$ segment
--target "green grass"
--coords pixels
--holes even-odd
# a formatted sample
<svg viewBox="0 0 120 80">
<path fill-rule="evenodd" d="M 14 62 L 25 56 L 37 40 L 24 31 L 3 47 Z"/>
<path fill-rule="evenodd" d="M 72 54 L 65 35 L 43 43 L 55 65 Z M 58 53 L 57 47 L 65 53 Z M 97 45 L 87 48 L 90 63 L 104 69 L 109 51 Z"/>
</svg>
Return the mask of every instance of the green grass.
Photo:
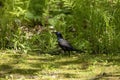
<svg viewBox="0 0 120 80">
<path fill-rule="evenodd" d="M 62 55 L 58 55 L 40 54 L 33 53 L 25 54 L 14 53 L 13 51 L 0 51 L 1 56 L 0 59 L 0 80 L 38 80 L 120 80 L 120 54 L 94 54 L 96 55 L 90 54 L 77 54 L 69 56 Z"/>
</svg>

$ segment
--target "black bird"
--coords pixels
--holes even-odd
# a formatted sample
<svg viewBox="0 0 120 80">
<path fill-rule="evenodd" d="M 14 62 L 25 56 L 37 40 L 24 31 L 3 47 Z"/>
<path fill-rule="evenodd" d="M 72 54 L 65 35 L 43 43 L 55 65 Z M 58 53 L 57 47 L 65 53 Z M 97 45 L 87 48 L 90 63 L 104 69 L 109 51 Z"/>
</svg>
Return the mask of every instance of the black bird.
<svg viewBox="0 0 120 80">
<path fill-rule="evenodd" d="M 63 51 L 64 49 L 64 52 L 68 51 L 69 53 L 70 56 L 70 51 L 80 51 L 80 50 L 73 48 L 71 44 L 67 41 L 64 39 L 63 38 L 62 34 L 59 32 L 55 32 L 55 33 L 57 36 L 58 41 L 58 45 L 62 48 Z"/>
</svg>

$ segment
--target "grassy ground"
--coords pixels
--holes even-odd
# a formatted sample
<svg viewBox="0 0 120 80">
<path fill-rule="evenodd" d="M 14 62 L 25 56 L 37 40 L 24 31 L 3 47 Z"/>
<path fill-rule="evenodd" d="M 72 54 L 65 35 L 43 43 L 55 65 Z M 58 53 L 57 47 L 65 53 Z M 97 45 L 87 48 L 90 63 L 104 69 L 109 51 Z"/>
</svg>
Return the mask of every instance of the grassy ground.
<svg viewBox="0 0 120 80">
<path fill-rule="evenodd" d="M 81 54 L 71 55 L 70 57 L 61 55 L 50 55 L 48 54 L 42 55 L 34 53 L 26 54 L 21 54 L 15 53 L 11 51 L 0 51 L 0 80 L 120 80 L 120 54 L 95 54 L 97 55 L 90 54 Z"/>
</svg>

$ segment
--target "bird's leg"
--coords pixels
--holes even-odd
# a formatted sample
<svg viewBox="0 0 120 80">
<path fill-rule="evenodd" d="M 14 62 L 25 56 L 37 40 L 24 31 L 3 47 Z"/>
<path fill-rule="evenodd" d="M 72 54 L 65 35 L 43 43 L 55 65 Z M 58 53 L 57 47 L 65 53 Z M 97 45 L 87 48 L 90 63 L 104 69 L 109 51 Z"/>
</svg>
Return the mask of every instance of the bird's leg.
<svg viewBox="0 0 120 80">
<path fill-rule="evenodd" d="M 65 52 L 67 51 L 63 50 L 64 51 L 64 55 L 67 53 Z"/>
<path fill-rule="evenodd" d="M 69 56 L 70 58 L 70 51 L 68 51 Z"/>
</svg>

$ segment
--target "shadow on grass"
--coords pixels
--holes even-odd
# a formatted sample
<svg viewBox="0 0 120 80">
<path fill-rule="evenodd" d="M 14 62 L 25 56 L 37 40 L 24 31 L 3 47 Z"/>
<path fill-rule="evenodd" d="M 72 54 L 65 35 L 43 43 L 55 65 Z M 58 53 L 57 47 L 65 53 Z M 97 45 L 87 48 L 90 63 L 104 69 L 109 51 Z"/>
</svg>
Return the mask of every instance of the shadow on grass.
<svg viewBox="0 0 120 80">
<path fill-rule="evenodd" d="M 108 62 L 111 62 L 116 65 L 120 65 L 120 56 L 119 58 L 118 57 L 111 59 L 107 59 Z"/>
<path fill-rule="evenodd" d="M 20 54 L 15 54 L 13 55 L 9 55 L 9 57 L 16 58 L 21 58 L 23 56 Z"/>
<path fill-rule="evenodd" d="M 0 70 L 1 68 L 0 73 L 0 78 L 4 78 L 9 74 L 16 74 L 29 75 L 35 75 L 36 72 L 37 74 L 37 72 L 42 70 L 40 69 L 15 69 L 11 66 L 7 65 L 0 65 Z"/>
<path fill-rule="evenodd" d="M 57 75 L 63 76 L 65 78 L 78 78 L 81 77 L 77 74 L 69 73 L 60 73 Z"/>
<path fill-rule="evenodd" d="M 110 80 L 113 79 L 111 80 L 115 79 L 113 80 L 119 80 L 120 78 L 120 72 L 116 72 L 112 73 L 103 73 L 98 75 L 94 78 L 90 79 L 91 80 L 108 80 L 110 77 Z"/>
<path fill-rule="evenodd" d="M 36 72 L 40 71 L 40 69 L 13 69 L 8 73 L 11 74 L 15 74 L 18 73 L 16 74 L 29 75 L 35 75 Z"/>
<path fill-rule="evenodd" d="M 58 55 L 62 53 L 62 50 L 60 49 L 54 49 L 47 51 L 47 52 L 39 50 L 35 50 L 29 53 L 29 54 L 33 55 L 37 55 L 46 54 L 46 53 L 52 55 Z"/>
<path fill-rule="evenodd" d="M 5 75 L 9 73 L 11 69 L 12 71 L 13 67 L 8 64 L 3 64 L 1 65 L 0 66 L 0 77 L 5 77 Z"/>
<path fill-rule="evenodd" d="M 40 58 L 27 58 L 27 60 L 32 60 L 30 61 L 35 60 L 39 62 L 40 61 L 48 62 L 53 61 L 56 59 L 54 57 L 50 57 L 46 58 L 42 57 L 44 58 L 38 57 Z"/>
<path fill-rule="evenodd" d="M 11 68 L 13 67 L 8 64 L 2 64 L 1 66 L 0 64 L 0 69 L 2 70 L 6 70 L 13 69 Z"/>
</svg>

